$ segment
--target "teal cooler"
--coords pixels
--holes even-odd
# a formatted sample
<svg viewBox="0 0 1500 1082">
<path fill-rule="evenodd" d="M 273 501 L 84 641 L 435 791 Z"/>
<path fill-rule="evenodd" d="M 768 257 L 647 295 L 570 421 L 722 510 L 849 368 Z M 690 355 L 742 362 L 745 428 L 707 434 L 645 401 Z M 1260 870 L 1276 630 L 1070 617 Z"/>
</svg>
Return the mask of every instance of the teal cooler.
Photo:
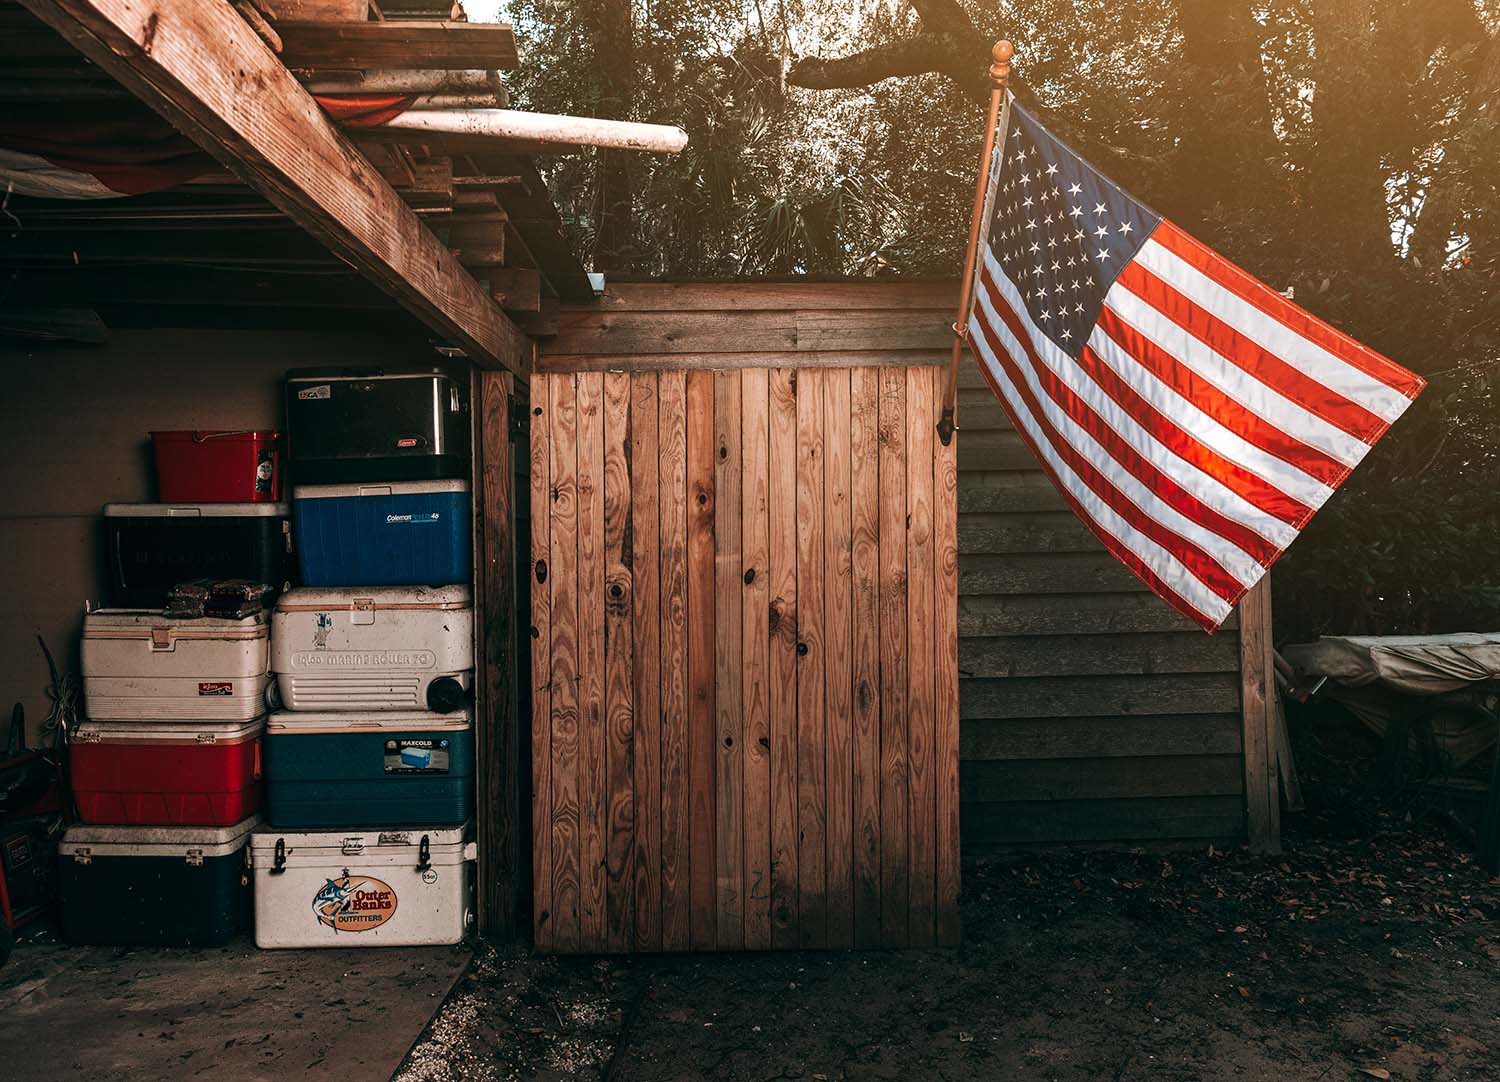
<svg viewBox="0 0 1500 1082">
<path fill-rule="evenodd" d="M 325 827 L 355 824 L 368 827 L 461 824 L 469 818 L 473 795 L 473 733 L 469 710 L 445 714 L 430 712 L 344 712 L 282 711 L 271 716 L 265 729 L 263 759 L 267 821 L 277 828 Z"/>
</svg>

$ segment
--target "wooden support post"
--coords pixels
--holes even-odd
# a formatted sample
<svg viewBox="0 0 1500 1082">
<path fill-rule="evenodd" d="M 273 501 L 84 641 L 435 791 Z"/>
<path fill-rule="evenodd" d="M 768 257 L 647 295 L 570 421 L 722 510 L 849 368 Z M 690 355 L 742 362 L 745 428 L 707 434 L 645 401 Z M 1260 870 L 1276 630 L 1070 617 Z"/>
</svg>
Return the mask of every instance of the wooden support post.
<svg viewBox="0 0 1500 1082">
<path fill-rule="evenodd" d="M 384 180 L 378 171 L 339 133 L 287 69 L 228 3 L 206 0 L 25 0 L 22 4 L 96 64 L 438 334 L 464 350 L 479 366 L 524 372 L 531 344 Z"/>
<path fill-rule="evenodd" d="M 508 941 L 517 935 L 519 901 L 524 893 L 525 869 L 521 857 L 521 795 L 524 785 L 517 695 L 514 468 L 514 447 L 511 434 L 512 376 L 508 373 L 476 371 L 471 380 L 471 409 L 475 418 L 473 488 L 475 535 L 476 665 L 476 806 L 480 929 L 493 940 Z"/>
<path fill-rule="evenodd" d="M 1275 853 L 1280 851 L 1280 807 L 1276 749 L 1272 739 L 1275 686 L 1272 656 L 1272 624 L 1270 580 L 1267 575 L 1246 594 L 1239 607 L 1243 751 L 1247 836 L 1251 851 L 1257 853 Z"/>
</svg>

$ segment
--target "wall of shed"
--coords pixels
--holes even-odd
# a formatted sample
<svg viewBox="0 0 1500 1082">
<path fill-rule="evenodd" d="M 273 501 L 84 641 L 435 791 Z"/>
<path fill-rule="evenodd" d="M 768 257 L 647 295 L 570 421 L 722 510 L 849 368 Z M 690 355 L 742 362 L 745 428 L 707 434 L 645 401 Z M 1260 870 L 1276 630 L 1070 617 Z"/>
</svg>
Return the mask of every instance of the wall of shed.
<svg viewBox="0 0 1500 1082">
<path fill-rule="evenodd" d="M 102 504 L 154 500 L 155 486 L 148 433 L 152 429 L 280 427 L 280 382 L 287 368 L 334 364 L 409 364 L 432 356 L 424 341 L 391 333 L 361 334 L 342 328 L 335 332 L 163 329 L 114 331 L 102 347 L 0 340 L 0 366 L 6 378 L 0 409 L 0 551 L 0 733 L 9 727 L 10 703 L 23 701 L 32 732 L 48 710 L 46 667 L 34 637 L 41 633 L 62 663 L 77 671 L 77 644 L 85 600 L 100 602 L 104 591 Z"/>
<path fill-rule="evenodd" d="M 1242 837 L 1245 833 L 1239 646 L 1234 620 L 1214 637 L 1205 636 L 1145 590 L 1075 519 L 1021 443 L 969 358 L 965 358 L 958 413 L 959 636 L 962 844 L 968 854 L 1020 843 L 1119 842 Z M 725 368 L 874 365 L 942 360 L 948 351 L 957 288 L 947 283 L 617 283 L 595 305 L 563 311 L 560 336 L 542 343 L 541 368 L 560 370 L 697 367 Z"/>
</svg>

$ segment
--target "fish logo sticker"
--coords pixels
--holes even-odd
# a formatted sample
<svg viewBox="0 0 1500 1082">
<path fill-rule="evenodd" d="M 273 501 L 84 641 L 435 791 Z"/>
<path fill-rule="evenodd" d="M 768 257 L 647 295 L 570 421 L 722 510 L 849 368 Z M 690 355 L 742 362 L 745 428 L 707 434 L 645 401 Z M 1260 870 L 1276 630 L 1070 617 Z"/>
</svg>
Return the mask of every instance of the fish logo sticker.
<svg viewBox="0 0 1500 1082">
<path fill-rule="evenodd" d="M 338 932 L 362 932 L 376 928 L 391 919 L 397 908 L 397 893 L 388 883 L 368 876 L 352 875 L 345 869 L 339 878 L 326 880 L 325 885 L 316 895 L 311 906 L 318 921 Z"/>
</svg>

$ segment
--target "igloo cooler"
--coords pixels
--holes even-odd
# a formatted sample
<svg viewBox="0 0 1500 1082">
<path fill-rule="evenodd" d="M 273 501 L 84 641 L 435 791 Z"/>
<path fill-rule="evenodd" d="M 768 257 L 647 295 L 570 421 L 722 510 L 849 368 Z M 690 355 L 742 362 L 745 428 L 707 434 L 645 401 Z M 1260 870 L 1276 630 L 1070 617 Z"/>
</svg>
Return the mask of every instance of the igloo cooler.
<svg viewBox="0 0 1500 1082">
<path fill-rule="evenodd" d="M 465 841 L 466 826 L 436 827 L 422 826 L 374 831 L 360 828 L 304 833 L 263 826 L 252 835 L 251 858 L 254 882 L 255 942 L 262 948 L 342 947 L 454 944 L 462 940 L 470 919 L 470 864 L 475 858 L 474 843 Z"/>
<path fill-rule="evenodd" d="M 104 609 L 86 613 L 81 648 L 86 715 L 93 721 L 249 721 L 263 714 L 263 698 L 270 680 L 267 616 L 262 612 L 239 619 L 202 618 L 178 620 L 153 611 Z"/>
<path fill-rule="evenodd" d="M 292 370 L 286 380 L 286 414 L 293 481 L 298 484 L 447 479 L 468 477 L 470 423 L 465 386 L 439 368 L 399 370 L 333 368 Z"/>
<path fill-rule="evenodd" d="M 229 826 L 257 813 L 260 803 L 260 737 L 265 723 L 260 719 L 247 722 L 84 722 L 71 734 L 70 777 L 80 820 L 93 824 L 177 826 Z"/>
<path fill-rule="evenodd" d="M 292 711 L 436 711 L 447 714 L 466 705 L 473 669 L 473 611 L 467 586 L 439 587 L 297 588 L 281 596 L 272 617 L 272 665 L 283 705 Z"/>
<path fill-rule="evenodd" d="M 456 480 L 296 486 L 293 512 L 302 584 L 310 586 L 445 584 L 468 583 L 472 576 L 469 482 Z"/>
<path fill-rule="evenodd" d="M 229 827 L 72 826 L 66 831 L 59 849 L 59 886 L 65 939 L 70 943 L 127 946 L 220 946 L 246 929 L 250 908 L 246 845 L 259 819 L 251 817 Z"/>
<path fill-rule="evenodd" d="M 447 714 L 428 712 L 368 712 L 280 711 L 269 718 L 265 736 L 266 819 L 275 828 L 312 828 L 358 823 L 373 827 L 414 823 L 459 825 L 468 819 L 473 792 L 473 735 L 469 710 Z"/>
<path fill-rule="evenodd" d="M 293 576 L 289 506 L 285 503 L 202 503 L 109 504 L 104 506 L 110 604 L 116 607 L 164 608 L 168 590 L 177 583 L 195 578 L 246 579 L 280 588 Z"/>
</svg>

